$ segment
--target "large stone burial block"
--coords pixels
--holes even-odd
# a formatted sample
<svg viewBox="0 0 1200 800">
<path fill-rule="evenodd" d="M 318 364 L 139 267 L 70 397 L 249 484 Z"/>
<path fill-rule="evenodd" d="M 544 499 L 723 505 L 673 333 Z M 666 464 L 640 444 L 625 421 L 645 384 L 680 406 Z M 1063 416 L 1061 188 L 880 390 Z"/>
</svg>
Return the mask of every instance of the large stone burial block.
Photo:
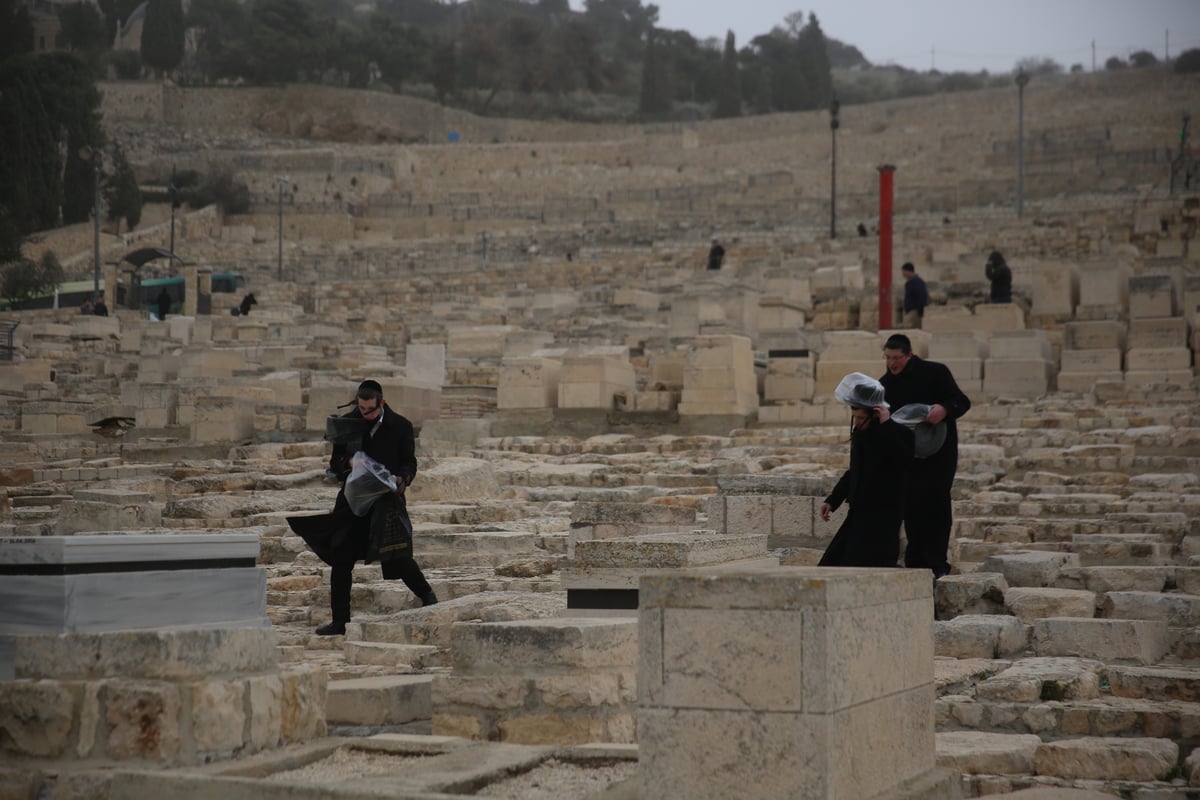
<svg viewBox="0 0 1200 800">
<path fill-rule="evenodd" d="M 701 799 L 738 797 L 843 800 L 904 796 L 901 786 L 934 768 L 932 600 L 928 577 L 915 571 L 782 567 L 721 574 L 658 574 L 640 579 L 638 719 L 640 797 Z"/>
</svg>

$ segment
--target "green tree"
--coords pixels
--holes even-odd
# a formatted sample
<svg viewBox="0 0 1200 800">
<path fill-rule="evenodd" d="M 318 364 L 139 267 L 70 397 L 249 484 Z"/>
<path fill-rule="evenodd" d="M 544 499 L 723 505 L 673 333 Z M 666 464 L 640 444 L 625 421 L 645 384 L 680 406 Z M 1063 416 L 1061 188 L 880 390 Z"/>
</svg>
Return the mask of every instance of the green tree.
<svg viewBox="0 0 1200 800">
<path fill-rule="evenodd" d="M 1140 50 L 1130 54 L 1130 64 L 1136 68 L 1141 68 L 1158 65 L 1159 61 L 1155 55 L 1151 52 L 1146 50 Z"/>
<path fill-rule="evenodd" d="M 33 297 L 49 293 L 62 284 L 65 279 L 64 272 L 56 255 L 48 250 L 38 262 L 23 258 L 3 264 L 0 268 L 0 295 L 16 306 Z"/>
<path fill-rule="evenodd" d="M 447 40 L 436 40 L 432 48 L 432 55 L 431 76 L 438 102 L 443 104 L 447 98 L 455 93 L 457 86 L 457 58 L 453 41 Z"/>
<path fill-rule="evenodd" d="M 639 111 L 643 116 L 656 117 L 669 112 L 671 108 L 671 99 L 668 91 L 669 79 L 664 64 L 659 60 L 656 43 L 657 38 L 656 31 L 651 30 L 647 37 L 643 59 L 643 64 Z"/>
<path fill-rule="evenodd" d="M 5 264 L 21 259 L 22 236 L 10 211 L 7 206 L 0 206 L 0 264 Z"/>
<path fill-rule="evenodd" d="M 1200 49 L 1194 48 L 1183 51 L 1176 59 L 1174 66 L 1174 72 L 1182 74 L 1196 72 L 1200 72 Z"/>
<path fill-rule="evenodd" d="M 827 107 L 833 96 L 832 72 L 826 45 L 826 39 L 815 14 L 810 13 L 807 24 L 800 30 L 796 37 L 797 59 L 802 86 L 799 103 L 800 109 L 814 109 Z"/>
<path fill-rule="evenodd" d="M 112 150 L 112 162 L 113 172 L 103 190 L 108 222 L 118 222 L 118 233 L 120 220 L 124 220 L 129 230 L 133 229 L 141 219 L 143 200 L 142 194 L 134 173 L 122 148 L 115 145 Z"/>
<path fill-rule="evenodd" d="M 104 20 L 96 6 L 80 2 L 61 7 L 58 16 L 61 29 L 55 41 L 56 47 L 87 53 L 96 53 L 106 49 L 110 40 L 106 32 Z"/>
<path fill-rule="evenodd" d="M 195 66 L 201 76 L 208 80 L 246 78 L 251 76 L 252 53 L 249 43 L 250 16 L 246 6 L 237 0 L 206 0 L 191 3 L 186 20 L 186 27 L 198 29 Z"/>
<path fill-rule="evenodd" d="M 75 55 L 59 52 L 36 56 L 28 55 L 0 62 L 0 193 L 21 236 L 64 223 L 88 220 L 92 204 L 93 170 L 80 154 L 85 146 L 98 151 L 104 142 L 99 117 L 99 98 L 90 69 Z"/>
<path fill-rule="evenodd" d="M 318 24 L 308 4 L 299 0 L 259 0 L 252 8 L 248 41 L 251 58 L 251 78 L 263 83 L 284 83 L 298 80 L 302 73 L 313 69 L 313 64 L 309 54 L 318 48 Z"/>
<path fill-rule="evenodd" d="M 184 18 L 180 0 L 147 0 L 147 4 L 141 39 L 141 55 L 145 64 L 155 69 L 161 74 L 178 67 L 184 56 Z"/>
<path fill-rule="evenodd" d="M 735 45 L 735 34 L 730 30 L 726 37 L 721 65 L 720 80 L 718 86 L 717 103 L 715 114 L 716 118 L 726 118 L 737 117 L 741 115 L 741 87 L 738 66 L 738 57 Z"/>
<path fill-rule="evenodd" d="M 21 0 L 0 0 L 0 61 L 7 57 L 33 52 L 34 47 L 34 29 L 27 5 Z"/>
</svg>

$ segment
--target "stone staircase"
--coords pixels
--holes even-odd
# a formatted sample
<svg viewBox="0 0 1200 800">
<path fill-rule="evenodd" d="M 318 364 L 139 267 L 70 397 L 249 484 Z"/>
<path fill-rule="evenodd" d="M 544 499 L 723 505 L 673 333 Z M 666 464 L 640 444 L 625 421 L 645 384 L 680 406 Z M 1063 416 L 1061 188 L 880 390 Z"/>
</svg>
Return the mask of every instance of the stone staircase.
<svg viewBox="0 0 1200 800">
<path fill-rule="evenodd" d="M 1197 632 L 1200 580 L 1193 563 L 1200 507 L 1195 419 L 1188 406 L 1144 409 L 1143 419 L 1179 419 L 1179 427 L 1085 428 L 1070 420 L 1051 430 L 963 426 L 963 439 L 1002 447 L 1008 471 L 990 488 L 956 495 L 956 528 L 962 573 L 943 578 L 936 587 L 937 717 L 939 764 L 963 770 L 965 790 L 972 796 L 1036 787 L 1100 788 L 1121 797 L 1200 797 L 1200 790 L 1187 789 L 1191 752 L 1200 745 Z M 1050 418 L 1055 401 L 1045 403 Z"/>
</svg>

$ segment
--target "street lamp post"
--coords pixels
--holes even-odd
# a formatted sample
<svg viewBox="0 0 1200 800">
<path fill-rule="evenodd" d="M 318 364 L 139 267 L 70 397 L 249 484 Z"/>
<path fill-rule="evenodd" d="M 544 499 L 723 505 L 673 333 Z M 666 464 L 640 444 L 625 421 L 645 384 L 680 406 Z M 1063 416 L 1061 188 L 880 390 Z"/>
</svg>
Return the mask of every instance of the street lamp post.
<svg viewBox="0 0 1200 800">
<path fill-rule="evenodd" d="M 277 176 L 278 198 L 278 234 L 277 277 L 281 282 L 283 278 L 283 263 L 282 254 L 283 232 L 283 195 L 284 187 L 291 179 L 287 176 Z"/>
<path fill-rule="evenodd" d="M 836 152 L 837 132 L 840 125 L 839 118 L 840 103 L 835 96 L 830 103 L 830 123 L 832 146 L 831 169 L 831 197 L 830 220 L 830 239 L 836 239 Z"/>
<path fill-rule="evenodd" d="M 1029 82 L 1031 76 L 1023 70 L 1019 70 L 1015 78 L 1018 89 L 1018 170 L 1017 203 L 1018 220 L 1023 217 L 1024 192 L 1023 114 L 1023 95 L 1025 87 Z"/>
<path fill-rule="evenodd" d="M 175 232 L 175 214 L 178 201 L 177 198 L 178 192 L 176 184 L 176 179 L 175 168 L 173 164 L 172 173 L 168 190 L 171 209 L 170 234 L 170 239 L 169 250 L 173 261 L 174 258 Z"/>
<path fill-rule="evenodd" d="M 93 221 L 94 295 L 99 295 L 100 265 L 100 202 L 101 154 L 89 145 L 83 145 L 79 150 L 80 159 L 93 165 Z"/>
</svg>

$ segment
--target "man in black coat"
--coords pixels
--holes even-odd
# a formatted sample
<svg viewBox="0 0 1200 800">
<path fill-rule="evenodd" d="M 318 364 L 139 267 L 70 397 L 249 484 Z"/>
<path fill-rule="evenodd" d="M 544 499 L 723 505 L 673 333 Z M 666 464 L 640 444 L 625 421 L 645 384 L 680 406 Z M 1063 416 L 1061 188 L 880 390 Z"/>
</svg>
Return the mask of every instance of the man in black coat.
<svg viewBox="0 0 1200 800">
<path fill-rule="evenodd" d="M 884 350 L 887 372 L 879 379 L 885 388 L 887 400 L 893 410 L 915 403 L 932 406 L 926 421 L 935 425 L 944 420 L 946 424 L 945 442 L 937 452 L 925 458 L 912 459 L 909 469 L 909 489 L 904 516 L 904 522 L 908 542 L 905 553 L 905 567 L 932 569 L 935 579 L 949 573 L 948 548 L 953 519 L 951 493 L 957 467 L 958 443 L 956 420 L 970 409 L 970 401 L 960 389 L 948 368 L 941 363 L 924 360 L 912 353 L 910 339 L 902 334 L 893 334 L 885 343 Z"/>
<path fill-rule="evenodd" d="M 417 471 L 414 430 L 411 422 L 385 403 L 381 385 L 372 379 L 361 382 L 356 393 L 355 408 L 343 416 L 342 420 L 363 420 L 361 439 L 352 443 L 334 443 L 328 473 L 344 482 L 351 471 L 351 458 L 355 452 L 361 451 L 388 469 L 397 485 L 394 499 L 403 515 L 407 518 L 404 490 L 412 481 Z M 316 629 L 317 635 L 342 635 L 350 618 L 350 600 L 353 565 L 368 556 L 368 544 L 371 516 L 357 517 L 346 500 L 344 483 L 331 514 L 288 518 L 289 524 L 332 569 L 330 586 L 332 621 Z M 437 603 L 437 597 L 411 554 L 411 547 L 406 555 L 381 561 L 384 579 L 401 579 L 425 606 Z"/>
</svg>

